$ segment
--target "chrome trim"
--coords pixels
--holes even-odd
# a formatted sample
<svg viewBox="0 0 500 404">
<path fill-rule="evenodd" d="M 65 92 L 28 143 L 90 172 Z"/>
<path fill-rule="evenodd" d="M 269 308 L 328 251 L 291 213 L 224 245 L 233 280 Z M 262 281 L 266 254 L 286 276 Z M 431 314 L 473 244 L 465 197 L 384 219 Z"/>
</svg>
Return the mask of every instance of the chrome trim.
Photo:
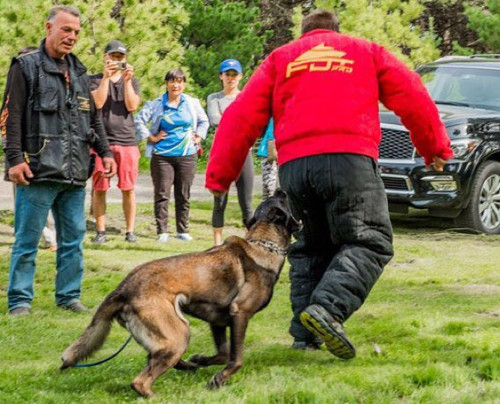
<svg viewBox="0 0 500 404">
<path fill-rule="evenodd" d="M 424 67 L 438 68 L 436 67 L 443 68 L 451 68 L 458 69 L 456 68 L 470 69 L 493 70 L 500 70 L 500 67 L 496 66 L 479 66 L 476 64 L 472 66 L 467 66 L 468 63 L 475 63 L 486 62 L 476 59 L 469 59 L 468 61 L 464 60 L 456 60 L 452 63 L 448 64 L 448 63 L 439 64 L 439 60 L 435 62 L 432 62 Z M 499 63 L 496 61 L 492 62 L 490 59 L 487 63 Z M 460 63 L 465 61 L 465 63 L 461 64 Z M 420 66 L 423 68 L 425 65 Z"/>
<path fill-rule="evenodd" d="M 410 163 L 413 164 L 415 163 L 415 159 L 379 159 L 378 161 L 379 165 L 380 163 L 391 164 L 395 163 L 398 164 L 406 164 Z"/>
<path fill-rule="evenodd" d="M 386 193 L 402 195 L 406 195 L 410 196 L 415 194 L 415 192 L 413 186 L 409 177 L 405 175 L 391 174 L 380 173 L 381 178 L 396 178 L 404 180 L 406 184 L 408 190 L 404 191 L 402 190 L 397 190 L 389 188 L 385 188 Z"/>
<path fill-rule="evenodd" d="M 441 175 L 443 176 L 437 175 L 432 175 L 434 176 L 430 176 L 422 177 L 421 180 L 424 181 L 429 181 L 427 182 L 436 181 L 451 181 L 455 182 L 453 176 L 449 175 Z"/>
<path fill-rule="evenodd" d="M 407 132 L 409 132 L 407 128 L 405 126 L 396 124 L 382 123 L 381 126 L 381 128 L 385 128 L 402 131 Z M 382 111 L 380 112 L 385 112 L 383 111 Z"/>
</svg>

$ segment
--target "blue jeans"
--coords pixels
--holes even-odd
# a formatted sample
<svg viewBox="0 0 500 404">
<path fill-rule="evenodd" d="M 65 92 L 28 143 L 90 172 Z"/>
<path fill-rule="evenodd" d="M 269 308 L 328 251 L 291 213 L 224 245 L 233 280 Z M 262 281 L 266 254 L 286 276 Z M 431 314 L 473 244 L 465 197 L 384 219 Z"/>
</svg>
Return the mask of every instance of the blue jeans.
<svg viewBox="0 0 500 404">
<path fill-rule="evenodd" d="M 42 231 L 46 223 L 49 210 L 52 210 L 55 222 L 57 243 L 57 272 L 55 286 L 55 296 L 56 304 L 65 306 L 79 301 L 81 290 L 81 283 L 83 272 L 83 254 L 82 245 L 85 232 L 85 216 L 84 212 L 85 188 L 64 184 L 46 182 L 17 187 L 15 210 L 15 241 L 12 249 L 9 278 L 8 295 L 8 306 L 10 311 L 16 307 L 30 307 L 34 295 L 33 288 L 35 269 L 35 260 Z"/>
</svg>

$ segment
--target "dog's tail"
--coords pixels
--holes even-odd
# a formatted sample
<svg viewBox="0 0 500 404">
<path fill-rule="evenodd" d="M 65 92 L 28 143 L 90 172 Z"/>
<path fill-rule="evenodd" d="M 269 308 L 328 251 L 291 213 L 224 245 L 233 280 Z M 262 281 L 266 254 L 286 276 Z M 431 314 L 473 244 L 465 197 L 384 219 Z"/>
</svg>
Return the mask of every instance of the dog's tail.
<svg viewBox="0 0 500 404">
<path fill-rule="evenodd" d="M 64 351 L 61 358 L 63 362 L 61 369 L 65 369 L 72 366 L 85 359 L 100 348 L 103 344 L 110 331 L 113 319 L 116 313 L 123 308 L 124 303 L 119 294 L 112 292 L 103 302 L 97 310 L 90 324 L 85 330 L 79 338 Z"/>
</svg>

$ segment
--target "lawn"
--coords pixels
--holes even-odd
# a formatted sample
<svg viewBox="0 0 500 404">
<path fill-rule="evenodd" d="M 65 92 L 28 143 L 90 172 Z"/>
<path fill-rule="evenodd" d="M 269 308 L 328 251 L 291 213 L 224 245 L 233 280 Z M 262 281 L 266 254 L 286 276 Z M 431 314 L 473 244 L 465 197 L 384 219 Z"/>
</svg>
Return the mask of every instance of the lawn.
<svg viewBox="0 0 500 404">
<path fill-rule="evenodd" d="M 171 370 L 160 377 L 154 386 L 157 396 L 147 401 L 153 403 L 427 403 L 500 403 L 500 236 L 466 234 L 447 229 L 448 223 L 434 221 L 420 215 L 409 217 L 394 217 L 396 254 L 362 308 L 346 322 L 346 329 L 357 349 L 357 358 L 347 362 L 336 359 L 326 351 L 295 351 L 290 348 L 292 340 L 287 331 L 290 315 L 288 265 L 279 280 L 271 304 L 250 322 L 245 345 L 244 367 L 221 390 L 210 391 L 205 384 L 220 367 L 201 369 L 194 373 Z M 40 249 L 32 314 L 28 317 L 10 318 L 6 313 L 6 290 L 10 247 L 13 241 L 11 211 L 0 211 L 0 403 L 115 403 L 136 402 L 139 398 L 128 386 L 145 364 L 147 354 L 133 341 L 112 361 L 97 367 L 59 371 L 61 353 L 82 331 L 90 321 L 91 314 L 78 315 L 55 308 L 53 294 L 55 253 Z M 140 205 L 138 211 L 138 244 L 129 246 L 118 232 L 122 224 L 119 205 L 112 205 L 108 214 L 112 240 L 103 246 L 92 246 L 90 231 L 85 242 L 85 271 L 82 301 L 94 309 L 133 267 L 151 259 L 211 247 L 212 237 L 210 228 L 211 202 L 193 202 L 191 214 L 193 242 L 185 243 L 175 239 L 161 245 L 155 242 L 151 205 Z M 212 343 L 207 324 L 191 318 L 192 331 L 191 344 L 186 356 L 197 353 L 212 354 Z M 92 359 L 101 359 L 116 351 L 129 334 L 115 323 L 105 346 Z M 232 198 L 228 205 L 226 235 L 243 235 L 236 203 Z"/>
</svg>

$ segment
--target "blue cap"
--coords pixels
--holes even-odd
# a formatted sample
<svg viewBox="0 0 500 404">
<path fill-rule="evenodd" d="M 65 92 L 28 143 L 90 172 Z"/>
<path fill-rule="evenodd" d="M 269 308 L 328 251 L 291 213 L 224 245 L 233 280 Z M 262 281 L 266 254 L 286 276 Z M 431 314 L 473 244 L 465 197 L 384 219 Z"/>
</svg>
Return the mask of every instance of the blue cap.
<svg viewBox="0 0 500 404">
<path fill-rule="evenodd" d="M 230 70 L 235 70 L 237 73 L 242 74 L 242 69 L 241 65 L 239 61 L 235 59 L 225 59 L 220 65 L 219 73 L 223 73 Z"/>
</svg>

